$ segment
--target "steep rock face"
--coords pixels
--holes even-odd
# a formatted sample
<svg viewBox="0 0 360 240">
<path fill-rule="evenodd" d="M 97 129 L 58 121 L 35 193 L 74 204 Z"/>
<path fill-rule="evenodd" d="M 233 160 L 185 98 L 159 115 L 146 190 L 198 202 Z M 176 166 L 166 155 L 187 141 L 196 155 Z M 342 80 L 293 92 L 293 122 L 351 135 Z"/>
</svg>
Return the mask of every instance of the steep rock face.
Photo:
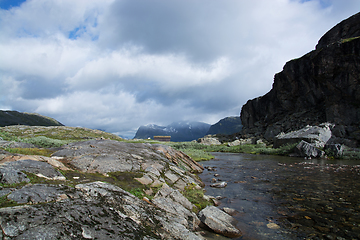
<svg viewBox="0 0 360 240">
<path fill-rule="evenodd" d="M 260 135 L 271 141 L 275 135 L 281 132 L 286 132 L 299 129 L 307 125 L 318 125 L 324 122 L 330 122 L 336 124 L 333 132 L 338 137 L 352 139 L 355 143 L 360 141 L 360 86 L 359 82 L 360 70 L 360 12 L 335 26 L 320 39 L 316 49 L 300 58 L 287 62 L 282 71 L 275 75 L 273 86 L 270 92 L 263 96 L 249 101 L 242 107 L 241 118 L 243 125 L 243 134 Z"/>
</svg>

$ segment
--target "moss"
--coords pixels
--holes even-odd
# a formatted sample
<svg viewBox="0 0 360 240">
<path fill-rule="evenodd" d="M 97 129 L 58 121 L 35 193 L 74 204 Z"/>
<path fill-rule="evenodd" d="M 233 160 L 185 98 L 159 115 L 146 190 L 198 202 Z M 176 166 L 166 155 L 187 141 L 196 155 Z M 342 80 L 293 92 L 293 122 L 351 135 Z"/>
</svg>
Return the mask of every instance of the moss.
<svg viewBox="0 0 360 240">
<path fill-rule="evenodd" d="M 197 207 L 197 209 L 193 209 L 194 212 L 197 212 L 212 204 L 212 203 L 204 199 L 204 190 L 202 189 L 196 189 L 194 185 L 190 184 L 191 185 L 186 186 L 182 193 L 187 199 Z"/>
<path fill-rule="evenodd" d="M 358 37 L 354 37 L 345 39 L 341 39 L 341 43 L 346 43 L 352 41 L 356 39 L 359 39 L 360 37 L 359 35 Z"/>
<path fill-rule="evenodd" d="M 7 198 L 8 195 L 7 195 L 0 197 L 0 208 L 9 207 L 11 207 L 19 205 L 18 203 L 14 201 Z"/>
</svg>

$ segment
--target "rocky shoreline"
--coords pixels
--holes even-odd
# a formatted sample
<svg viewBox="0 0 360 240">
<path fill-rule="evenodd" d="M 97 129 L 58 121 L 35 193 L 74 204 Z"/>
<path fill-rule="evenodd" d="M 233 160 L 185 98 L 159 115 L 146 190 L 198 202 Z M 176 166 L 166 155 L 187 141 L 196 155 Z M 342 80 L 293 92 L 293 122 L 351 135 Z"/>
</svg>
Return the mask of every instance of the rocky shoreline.
<svg viewBox="0 0 360 240">
<path fill-rule="evenodd" d="M 0 239 L 110 239 L 202 239 L 202 228 L 210 229 L 225 236 L 232 237 L 241 236 L 241 232 L 233 224 L 234 220 L 230 215 L 211 205 L 201 210 L 184 196 L 185 191 L 194 190 L 202 191 L 203 184 L 196 174 L 202 172 L 204 168 L 186 155 L 168 146 L 121 142 L 112 140 L 93 140 L 82 142 L 77 142 L 65 145 L 50 157 L 36 156 L 27 156 L 0 151 L 0 196 L 1 200 L 0 217 Z M 118 186 L 117 181 L 111 182 L 111 175 L 132 189 L 132 184 L 139 185 L 142 192 L 146 193 L 142 199 Z M 92 179 L 85 176 L 98 176 Z M 205 196 L 204 201 L 210 197 Z"/>
</svg>

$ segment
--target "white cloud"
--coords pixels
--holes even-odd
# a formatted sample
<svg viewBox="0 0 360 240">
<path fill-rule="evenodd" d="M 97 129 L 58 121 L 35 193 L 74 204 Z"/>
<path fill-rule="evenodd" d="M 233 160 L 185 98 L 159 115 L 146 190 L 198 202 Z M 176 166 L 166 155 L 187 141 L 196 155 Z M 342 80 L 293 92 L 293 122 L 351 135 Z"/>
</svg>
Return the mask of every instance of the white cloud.
<svg viewBox="0 0 360 240">
<path fill-rule="evenodd" d="M 128 135 L 133 134 L 138 127 L 149 123 L 166 124 L 181 120 L 196 120 L 214 123 L 224 117 L 239 114 L 241 106 L 249 99 L 262 95 L 270 90 L 273 80 L 273 75 L 281 70 L 286 61 L 300 56 L 312 50 L 321 36 L 335 24 L 355 13 L 360 6 L 359 0 L 314 0 L 310 1 L 292 0 L 260 0 L 254 1 L 240 0 L 218 1 L 196 0 L 167 1 L 163 0 L 79 0 L 75 1 L 69 0 L 28 0 L 19 7 L 0 11 L 0 85 L 0 108 L 31 112 L 35 111 L 53 117 L 67 125 L 97 128 Z"/>
</svg>

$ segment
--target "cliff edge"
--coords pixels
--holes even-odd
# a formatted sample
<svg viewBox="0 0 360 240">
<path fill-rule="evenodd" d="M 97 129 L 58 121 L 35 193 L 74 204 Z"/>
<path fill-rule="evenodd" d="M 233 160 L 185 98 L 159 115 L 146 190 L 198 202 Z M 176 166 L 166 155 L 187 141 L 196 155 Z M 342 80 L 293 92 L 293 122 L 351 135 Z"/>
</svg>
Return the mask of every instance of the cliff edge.
<svg viewBox="0 0 360 240">
<path fill-rule="evenodd" d="M 360 87 L 359 83 L 360 73 L 360 12 L 339 23 L 325 34 L 319 41 L 315 49 L 302 57 L 287 62 L 281 72 L 275 75 L 272 89 L 265 95 L 248 101 L 242 108 L 240 117 L 243 124 L 243 135 L 263 137 L 271 142 L 276 135 L 282 132 L 287 132 L 299 129 L 308 125 L 318 125 L 325 122 L 336 124 L 332 131 L 334 136 L 340 139 L 346 139 L 348 145 L 359 146 L 360 140 Z"/>
</svg>

